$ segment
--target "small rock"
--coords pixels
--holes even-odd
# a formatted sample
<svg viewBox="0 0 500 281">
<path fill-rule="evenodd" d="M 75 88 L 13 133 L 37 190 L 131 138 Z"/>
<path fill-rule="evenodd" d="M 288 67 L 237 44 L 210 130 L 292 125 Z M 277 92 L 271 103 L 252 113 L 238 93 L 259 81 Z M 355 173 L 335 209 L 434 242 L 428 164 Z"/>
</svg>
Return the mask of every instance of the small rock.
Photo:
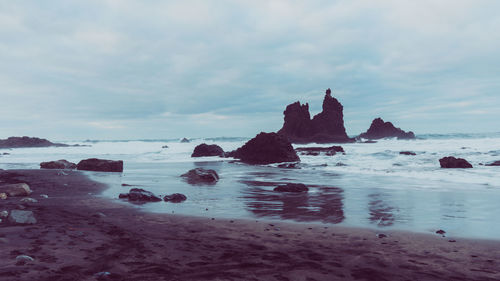
<svg viewBox="0 0 500 281">
<path fill-rule="evenodd" d="M 103 280 L 108 279 L 111 275 L 111 273 L 109 272 L 99 272 L 94 274 L 94 277 L 99 280 Z"/>
<path fill-rule="evenodd" d="M 179 203 L 184 201 L 188 198 L 184 195 L 179 193 L 173 193 L 175 194 L 167 195 L 162 199 L 166 202 Z"/>
<path fill-rule="evenodd" d="M 491 163 L 485 164 L 485 166 L 500 166 L 500 161 L 496 161 Z"/>
<path fill-rule="evenodd" d="M 94 214 L 93 217 L 102 218 L 106 217 L 106 215 L 105 214 L 101 212 L 98 212 Z"/>
<path fill-rule="evenodd" d="M 6 200 L 8 197 L 6 193 L 0 193 L 0 200 Z"/>
<path fill-rule="evenodd" d="M 130 201 L 154 202 L 162 201 L 160 200 L 162 199 L 152 193 L 143 189 L 137 188 L 133 188 L 131 189 L 130 189 L 129 193 L 125 193 L 119 194 L 119 198 L 123 199 L 127 198 Z"/>
<path fill-rule="evenodd" d="M 467 160 L 460 158 L 456 158 L 452 156 L 448 156 L 450 157 L 446 157 L 439 159 L 439 161 L 441 168 L 473 168 L 473 167 Z"/>
<path fill-rule="evenodd" d="M 183 140 L 182 138 L 180 142 L 183 143 L 188 143 L 191 141 L 189 139 L 185 138 L 183 138 Z"/>
<path fill-rule="evenodd" d="M 27 203 L 38 203 L 38 200 L 34 199 L 35 198 L 31 198 L 27 197 L 29 198 L 24 198 L 20 200 L 20 202 Z"/>
<path fill-rule="evenodd" d="M 219 177 L 216 171 L 210 169 L 196 168 L 191 170 L 186 173 L 181 175 L 181 177 L 185 178 L 188 183 L 191 184 L 215 184 L 219 179 Z"/>
<path fill-rule="evenodd" d="M 8 217 L 9 212 L 6 210 L 4 210 L 0 212 L 0 218 L 4 218 Z"/>
<path fill-rule="evenodd" d="M 8 221 L 14 224 L 34 224 L 38 222 L 34 216 L 33 212 L 29 211 L 17 210 L 12 210 L 9 215 L 8 217 Z"/>
<path fill-rule="evenodd" d="M 168 145 L 164 145 L 164 146 L 161 147 L 163 148 L 169 148 Z"/>
<path fill-rule="evenodd" d="M 18 255 L 16 258 L 17 261 L 20 262 L 31 262 L 35 260 L 31 257 L 26 255 Z"/>
<path fill-rule="evenodd" d="M 446 232 L 444 230 L 440 229 L 441 230 L 437 230 L 436 233 L 437 234 L 444 235 Z"/>
<path fill-rule="evenodd" d="M 21 204 L 19 204 L 15 206 L 17 207 L 16 208 L 20 210 L 23 210 L 27 208 L 23 205 Z"/>
<path fill-rule="evenodd" d="M 400 152 L 399 153 L 399 154 L 403 155 L 407 155 L 414 156 L 417 154 L 415 152 L 407 151 L 402 151 Z"/>
<path fill-rule="evenodd" d="M 118 161 L 101 159 L 94 158 L 90 158 L 90 159 L 81 160 L 77 165 L 77 170 L 95 171 L 106 172 L 123 172 L 123 161 L 121 160 Z"/>
<path fill-rule="evenodd" d="M 453 240 L 449 240 L 447 241 L 453 243 L 457 241 L 455 240 L 451 239 Z"/>
<path fill-rule="evenodd" d="M 41 194 L 40 197 L 45 199 L 49 198 L 49 196 L 45 194 Z"/>
<path fill-rule="evenodd" d="M 306 192 L 309 190 L 306 185 L 299 183 L 287 183 L 287 184 L 279 186 L 275 188 L 274 187 L 274 191 L 281 192 Z"/>
<path fill-rule="evenodd" d="M 40 168 L 43 169 L 76 169 L 76 164 L 63 159 L 60 160 L 47 162 L 44 162 L 40 163 Z"/>
<path fill-rule="evenodd" d="M 378 236 L 376 237 L 381 238 L 385 238 L 388 236 L 386 234 L 380 233 L 376 235 Z"/>
<path fill-rule="evenodd" d="M 299 163 L 283 163 L 285 164 L 280 164 L 277 166 L 278 168 L 293 169 L 301 169 L 301 166 L 300 168 Z"/>
</svg>

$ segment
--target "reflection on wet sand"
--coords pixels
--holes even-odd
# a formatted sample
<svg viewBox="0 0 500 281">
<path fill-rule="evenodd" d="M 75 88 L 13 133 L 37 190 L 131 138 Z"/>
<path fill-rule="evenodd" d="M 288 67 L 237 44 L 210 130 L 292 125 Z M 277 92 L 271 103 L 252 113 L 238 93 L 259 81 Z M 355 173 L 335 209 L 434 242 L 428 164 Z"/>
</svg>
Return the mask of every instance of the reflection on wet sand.
<svg viewBox="0 0 500 281">
<path fill-rule="evenodd" d="M 395 218 L 394 214 L 395 208 L 389 205 L 386 199 L 387 195 L 380 193 L 373 193 L 368 195 L 369 199 L 369 209 L 370 215 L 369 219 L 372 223 L 376 223 L 379 226 L 390 226 L 394 224 Z"/>
<path fill-rule="evenodd" d="M 335 187 L 314 186 L 308 185 L 311 191 L 304 193 L 284 193 L 276 192 L 271 190 L 279 184 L 275 182 L 241 181 L 250 187 L 242 191 L 245 204 L 248 210 L 259 217 L 286 219 L 303 222 L 320 221 L 326 223 L 340 223 L 345 219 L 343 207 L 343 190 L 339 188 Z"/>
</svg>

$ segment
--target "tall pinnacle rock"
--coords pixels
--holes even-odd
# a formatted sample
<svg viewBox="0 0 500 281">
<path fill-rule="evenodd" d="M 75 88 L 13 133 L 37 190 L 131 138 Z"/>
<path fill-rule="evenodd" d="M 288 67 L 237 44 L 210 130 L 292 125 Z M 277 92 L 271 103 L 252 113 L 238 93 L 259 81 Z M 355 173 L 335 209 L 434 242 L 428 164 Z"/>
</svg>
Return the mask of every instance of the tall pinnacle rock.
<svg viewBox="0 0 500 281">
<path fill-rule="evenodd" d="M 308 143 L 312 142 L 321 143 L 330 143 L 334 142 L 339 143 L 351 142 L 354 140 L 347 136 L 344 125 L 343 116 L 343 107 L 335 98 L 331 96 L 331 90 L 327 88 L 323 103 L 323 111 L 310 119 L 309 104 L 301 105 L 298 101 L 287 106 L 284 112 L 284 126 L 277 132 L 287 137 L 292 143 Z"/>
</svg>

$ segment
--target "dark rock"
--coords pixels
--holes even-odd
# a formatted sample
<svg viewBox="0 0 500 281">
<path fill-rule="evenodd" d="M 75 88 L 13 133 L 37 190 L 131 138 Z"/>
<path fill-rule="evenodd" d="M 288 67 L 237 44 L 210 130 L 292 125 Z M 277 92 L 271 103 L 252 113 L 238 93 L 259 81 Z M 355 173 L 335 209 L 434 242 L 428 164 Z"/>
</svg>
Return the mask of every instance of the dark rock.
<svg viewBox="0 0 500 281">
<path fill-rule="evenodd" d="M 164 146 L 161 147 L 163 148 L 168 148 L 168 145 L 164 145 Z"/>
<path fill-rule="evenodd" d="M 387 238 L 387 235 L 382 233 L 380 233 L 376 235 L 378 236 L 376 237 L 381 238 Z"/>
<path fill-rule="evenodd" d="M 306 185 L 299 183 L 286 183 L 288 184 L 278 186 L 274 188 L 274 191 L 281 192 L 306 192 L 309 190 Z"/>
<path fill-rule="evenodd" d="M 124 199 L 128 199 L 129 201 L 150 202 L 156 202 L 161 201 L 161 198 L 160 198 L 152 193 L 152 192 L 144 190 L 144 189 L 137 188 L 133 188 L 131 189 L 130 189 L 129 193 L 125 193 L 119 194 L 119 198 Z"/>
<path fill-rule="evenodd" d="M 381 118 L 377 118 L 372 121 L 370 128 L 366 132 L 359 135 L 358 138 L 371 139 L 377 139 L 397 137 L 399 139 L 415 139 L 414 133 L 410 131 L 406 132 L 399 128 L 397 128 L 390 122 L 384 122 Z"/>
<path fill-rule="evenodd" d="M 277 166 L 278 168 L 293 169 L 300 169 L 299 164 L 300 163 L 283 163 L 285 164 L 280 164 Z"/>
<path fill-rule="evenodd" d="M 77 165 L 76 164 L 63 159 L 61 160 L 45 162 L 40 163 L 40 168 L 45 169 L 76 169 Z"/>
<path fill-rule="evenodd" d="M 10 153 L 8 153 L 4 152 L 4 153 L 1 154 L 3 155 L 10 155 Z"/>
<path fill-rule="evenodd" d="M 9 222 L 15 224 L 36 224 L 37 222 L 36 218 L 34 216 L 33 212 L 29 211 L 19 210 L 13 210 L 9 212 L 8 220 Z"/>
<path fill-rule="evenodd" d="M 166 202 L 178 203 L 181 202 L 185 201 L 188 198 L 184 195 L 179 193 L 173 193 L 175 194 L 167 195 L 162 199 Z"/>
<path fill-rule="evenodd" d="M 485 164 L 485 166 L 500 166 L 500 161 L 496 161 L 488 164 Z"/>
<path fill-rule="evenodd" d="M 119 160 L 119 161 L 99 159 L 95 158 L 90 158 L 92 159 L 88 159 L 80 161 L 77 165 L 77 169 L 80 170 L 92 171 L 111 172 L 123 172 L 123 161 Z"/>
<path fill-rule="evenodd" d="M 267 164 L 285 162 L 291 162 L 300 161 L 300 159 L 287 138 L 276 133 L 266 133 L 262 132 L 235 151 L 228 153 L 227 156 L 239 159 L 243 162 L 250 164 Z"/>
<path fill-rule="evenodd" d="M 219 179 L 219 177 L 216 171 L 209 169 L 197 168 L 191 170 L 186 173 L 181 175 L 181 177 L 185 178 L 188 183 L 193 184 L 212 184 L 216 183 Z"/>
<path fill-rule="evenodd" d="M 441 230 L 437 230 L 436 233 L 436 234 L 443 235 L 443 237 L 446 232 L 444 230 L 440 229 Z"/>
<path fill-rule="evenodd" d="M 215 144 L 211 145 L 208 145 L 204 143 L 200 144 L 201 145 L 196 146 L 191 156 L 192 157 L 216 156 L 224 156 L 224 152 L 222 148 L 219 146 Z"/>
<path fill-rule="evenodd" d="M 16 148 L 39 147 L 49 147 L 53 146 L 58 147 L 66 147 L 70 145 L 58 143 L 53 143 L 45 139 L 40 138 L 23 136 L 24 137 L 10 137 L 6 139 L 0 139 L 0 148 Z"/>
<path fill-rule="evenodd" d="M 331 90 L 327 88 L 323 103 L 323 108 L 322 112 L 314 116 L 311 121 L 308 104 L 302 105 L 298 101 L 287 106 L 284 112 L 284 125 L 277 133 L 287 137 L 292 143 L 308 143 L 312 142 L 321 143 L 330 143 L 335 142 L 340 143 L 353 142 L 354 140 L 348 137 L 345 130 L 343 116 L 343 107 L 336 99 L 331 96 Z"/>
<path fill-rule="evenodd" d="M 183 140 L 182 138 L 180 142 L 183 143 L 188 143 L 191 141 L 189 139 L 185 138 L 183 138 Z"/>
<path fill-rule="evenodd" d="M 372 144 L 373 143 L 377 143 L 377 141 L 372 140 L 369 140 L 361 142 L 362 143 Z"/>
<path fill-rule="evenodd" d="M 446 157 L 439 159 L 440 164 L 441 168 L 473 168 L 473 167 L 469 162 L 464 159 L 460 158 L 456 158 L 452 156 L 448 156 L 450 157 Z"/>
<path fill-rule="evenodd" d="M 323 153 L 328 156 L 332 156 L 336 154 L 336 152 L 344 152 L 344 149 L 340 146 L 332 146 L 330 147 L 301 147 L 294 149 L 297 151 L 301 153 L 301 155 L 311 155 L 316 156 L 322 153 Z"/>
<path fill-rule="evenodd" d="M 24 183 L 17 183 L 13 184 L 5 184 L 0 186 L 0 193 L 4 193 L 11 197 L 15 197 L 17 196 L 21 197 L 25 196 L 29 196 L 32 192 L 28 184 Z"/>
<path fill-rule="evenodd" d="M 399 153 L 399 154 L 404 155 L 408 155 L 415 156 L 416 154 L 416 153 L 409 151 L 402 151 L 400 152 Z"/>
</svg>

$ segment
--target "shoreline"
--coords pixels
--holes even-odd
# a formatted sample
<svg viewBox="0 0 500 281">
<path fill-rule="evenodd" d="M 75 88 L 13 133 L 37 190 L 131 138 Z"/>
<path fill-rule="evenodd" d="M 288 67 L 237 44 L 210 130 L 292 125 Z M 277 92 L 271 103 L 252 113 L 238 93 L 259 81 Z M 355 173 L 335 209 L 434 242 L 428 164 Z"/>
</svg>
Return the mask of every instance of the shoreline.
<svg viewBox="0 0 500 281">
<path fill-rule="evenodd" d="M 33 191 L 30 197 L 38 199 L 39 203 L 23 203 L 27 210 L 33 211 L 38 221 L 35 225 L 21 226 L 0 224 L 0 244 L 2 251 L 0 258 L 0 280 L 97 280 L 95 273 L 109 272 L 105 280 L 394 280 L 493 280 L 500 278 L 500 242 L 494 240 L 441 237 L 436 235 L 395 230 L 384 231 L 387 237 L 378 238 L 375 230 L 343 226 L 328 226 L 252 219 L 215 219 L 172 214 L 149 213 L 97 195 L 107 188 L 106 184 L 93 181 L 86 175 L 77 171 L 64 171 L 67 175 L 61 174 L 61 170 L 0 170 L 0 179 L 5 179 L 5 175 L 15 173 L 21 176 L 10 176 L 9 180 L 27 182 Z M 7 200 L 0 200 L 0 210 L 17 208 L 20 198 L 12 197 Z M 16 255 L 29 255 L 36 260 L 22 265 L 16 263 Z M 40 198 L 40 194 L 47 194 L 49 199 Z"/>
</svg>

